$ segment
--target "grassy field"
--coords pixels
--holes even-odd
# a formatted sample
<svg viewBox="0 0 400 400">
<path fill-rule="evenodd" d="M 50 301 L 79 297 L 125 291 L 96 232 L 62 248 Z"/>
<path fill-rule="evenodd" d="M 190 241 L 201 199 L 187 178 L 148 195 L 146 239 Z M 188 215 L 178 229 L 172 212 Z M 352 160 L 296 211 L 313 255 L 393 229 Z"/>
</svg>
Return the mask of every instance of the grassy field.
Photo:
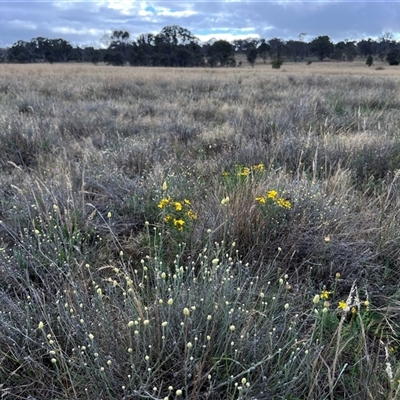
<svg viewBox="0 0 400 400">
<path fill-rule="evenodd" d="M 365 65 L 362 61 L 353 63 L 287 63 L 279 70 L 260 64 L 233 69 L 152 69 L 80 65 L 0 65 L 0 394 L 3 399 L 290 399 L 397 399 L 400 395 L 400 269 L 400 68 Z"/>
</svg>

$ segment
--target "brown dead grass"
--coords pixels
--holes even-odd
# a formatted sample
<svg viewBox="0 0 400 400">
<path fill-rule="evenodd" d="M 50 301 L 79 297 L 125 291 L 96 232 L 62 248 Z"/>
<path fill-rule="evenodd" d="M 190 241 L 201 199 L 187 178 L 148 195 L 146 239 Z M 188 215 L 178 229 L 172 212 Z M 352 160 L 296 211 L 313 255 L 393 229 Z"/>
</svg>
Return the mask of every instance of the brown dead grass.
<svg viewBox="0 0 400 400">
<path fill-rule="evenodd" d="M 127 344 L 119 337 L 131 316 L 123 308 L 110 279 L 114 265 L 136 274 L 141 317 L 145 306 L 155 319 L 159 310 L 154 302 L 151 281 L 144 292 L 142 258 L 159 267 L 173 271 L 178 263 L 200 269 L 203 252 L 210 251 L 210 257 L 228 260 L 236 251 L 248 268 L 235 264 L 251 278 L 267 276 L 273 283 L 286 274 L 290 282 L 281 304 L 290 300 L 296 315 L 304 316 L 301 334 L 309 334 L 315 315 L 312 298 L 325 287 L 336 291 L 332 303 L 333 326 L 337 326 L 336 304 L 347 296 L 356 281 L 363 298 L 369 298 L 375 312 L 363 327 L 361 348 L 346 347 L 360 332 L 341 346 L 340 337 L 347 324 L 333 329 L 324 349 L 315 349 L 314 370 L 309 372 L 310 388 L 301 377 L 287 390 L 271 374 L 271 396 L 278 393 L 287 398 L 300 385 L 309 398 L 327 398 L 337 383 L 338 398 L 350 398 L 352 387 L 364 399 L 371 379 L 387 381 L 380 376 L 370 376 L 374 366 L 385 368 L 384 349 L 398 346 L 398 317 L 395 310 L 399 302 L 399 262 L 400 146 L 398 136 L 400 121 L 399 68 L 386 66 L 384 71 L 366 67 L 363 60 L 352 63 L 285 63 L 280 71 L 258 62 L 254 69 L 246 65 L 232 69 L 179 69 L 115 67 L 74 64 L 62 65 L 0 65 L 0 139 L 2 154 L 0 161 L 0 249 L 1 296 L 7 299 L 7 310 L 17 310 L 15 319 L 9 317 L 8 334 L 0 337 L 15 353 L 3 375 L 26 368 L 26 383 L 34 366 L 17 362 L 42 355 L 40 340 L 30 350 L 9 344 L 13 333 L 15 344 L 25 336 L 14 333 L 25 323 L 25 303 L 28 292 L 40 296 L 32 332 L 58 299 L 62 313 L 65 292 L 73 304 L 83 302 L 89 310 L 98 284 L 107 287 L 108 323 L 96 331 L 105 354 L 113 353 L 117 374 L 107 384 L 119 394 L 126 375 L 123 363 L 115 362 L 125 357 Z M 197 217 L 191 229 L 179 232 L 166 228 L 157 202 L 165 196 L 190 199 Z M 254 199 L 272 188 L 291 200 L 292 210 L 263 209 Z M 237 168 L 264 163 L 264 174 L 238 178 Z M 333 377 L 327 365 L 335 366 L 338 361 L 351 364 L 354 372 Z M 187 294 L 196 292 L 177 288 L 182 301 L 174 319 L 178 331 Z M 270 314 L 281 332 L 288 332 L 285 313 Z M 73 373 L 78 392 L 83 393 L 79 369 L 71 371 L 65 362 L 63 373 Z M 63 339 L 73 318 L 63 310 Z M 69 393 L 71 387 L 55 380 L 56 393 Z M 94 375 L 86 377 L 93 383 L 92 395 L 103 383 Z M 45 359 L 43 376 L 54 368 Z M 207 298 L 211 288 L 204 286 L 200 295 Z M 87 312 L 92 327 L 98 315 Z M 370 389 L 376 393 L 383 390 L 380 385 Z M 229 197 L 230 201 L 223 207 L 220 200 Z M 245 357 L 256 354 L 254 345 Z M 182 348 L 175 355 L 182 363 Z M 334 354 L 328 345 L 338 343 Z M 256 397 L 263 381 L 259 376 Z M 38 386 L 41 374 L 32 380 Z M 259 293 L 252 293 L 248 298 L 256 299 Z M 175 369 L 171 361 L 167 374 Z M 259 342 L 265 343 L 266 330 Z M 390 360 L 399 361 L 396 352 Z M 388 395 L 398 389 L 385 389 Z M 22 387 L 19 395 L 27 395 Z M 167 192 L 161 189 L 165 181 Z"/>
</svg>

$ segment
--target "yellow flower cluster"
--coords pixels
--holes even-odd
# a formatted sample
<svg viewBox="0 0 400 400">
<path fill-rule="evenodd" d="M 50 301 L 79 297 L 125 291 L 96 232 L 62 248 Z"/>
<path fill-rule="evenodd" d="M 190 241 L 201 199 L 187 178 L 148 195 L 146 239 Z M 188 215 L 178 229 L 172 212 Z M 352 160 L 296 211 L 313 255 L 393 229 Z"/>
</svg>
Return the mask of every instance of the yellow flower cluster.
<svg viewBox="0 0 400 400">
<path fill-rule="evenodd" d="M 235 167 L 235 173 L 234 175 L 241 177 L 245 177 L 249 176 L 252 172 L 263 172 L 265 169 L 263 162 L 258 164 L 250 166 L 243 166 L 239 165 Z M 227 176 L 231 176 L 229 172 L 224 171 L 221 175 L 225 177 Z"/>
<path fill-rule="evenodd" d="M 292 208 L 292 204 L 289 199 L 284 198 L 278 196 L 278 192 L 275 190 L 271 190 L 267 192 L 262 196 L 258 197 L 254 199 L 261 204 L 274 203 L 278 205 L 279 207 L 287 209 L 291 209 Z"/>
<path fill-rule="evenodd" d="M 327 300 L 332 293 L 333 295 L 333 292 L 332 291 L 328 291 L 324 289 L 324 291 L 323 289 L 320 295 L 321 299 Z"/>
<path fill-rule="evenodd" d="M 174 227 L 176 230 L 181 231 L 183 230 L 185 225 L 189 220 L 193 220 L 197 219 L 197 215 L 193 211 L 191 207 L 191 202 L 187 199 L 180 201 L 175 200 L 170 197 L 164 197 L 158 202 L 158 207 L 164 211 L 163 221 L 168 224 Z"/>
<path fill-rule="evenodd" d="M 238 176 L 248 176 L 250 174 L 251 170 L 249 167 L 242 167 L 237 173 Z"/>
</svg>

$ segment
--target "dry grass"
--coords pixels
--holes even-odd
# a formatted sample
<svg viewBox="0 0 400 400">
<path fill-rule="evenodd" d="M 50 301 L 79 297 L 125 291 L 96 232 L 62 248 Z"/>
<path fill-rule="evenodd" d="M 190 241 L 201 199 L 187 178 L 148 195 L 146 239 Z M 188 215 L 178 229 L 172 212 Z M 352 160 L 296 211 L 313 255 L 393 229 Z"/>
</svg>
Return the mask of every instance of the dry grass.
<svg viewBox="0 0 400 400">
<path fill-rule="evenodd" d="M 1 145 L 0 174 L 0 392 L 5 398 L 137 398 L 170 399 L 177 397 L 197 399 L 280 398 L 294 399 L 397 398 L 399 390 L 398 347 L 399 337 L 399 182 L 400 70 L 394 67 L 377 70 L 358 63 L 286 63 L 280 71 L 259 63 L 234 69 L 194 69 L 122 68 L 86 65 L 0 65 L 0 141 Z M 256 201 L 273 189 L 278 192 L 276 201 Z M 277 198 L 287 199 L 291 207 L 283 207 Z"/>
</svg>

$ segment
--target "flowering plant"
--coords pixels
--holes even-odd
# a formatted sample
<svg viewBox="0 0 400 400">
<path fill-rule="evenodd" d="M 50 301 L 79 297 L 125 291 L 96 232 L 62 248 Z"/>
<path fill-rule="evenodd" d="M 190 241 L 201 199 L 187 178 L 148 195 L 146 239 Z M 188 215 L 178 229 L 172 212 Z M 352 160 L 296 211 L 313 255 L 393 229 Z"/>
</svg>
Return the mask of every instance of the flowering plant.
<svg viewBox="0 0 400 400">
<path fill-rule="evenodd" d="M 232 176 L 242 177 L 247 177 L 253 173 L 259 173 L 264 171 L 265 167 L 263 163 L 259 163 L 259 164 L 249 166 L 237 165 L 235 166 L 235 170 L 233 174 L 229 173 L 230 172 L 224 171 L 221 175 L 225 177 Z"/>
<path fill-rule="evenodd" d="M 271 190 L 267 192 L 262 196 L 254 198 L 258 203 L 263 204 L 275 204 L 282 208 L 289 209 L 289 211 L 292 207 L 292 204 L 290 200 L 286 198 L 278 196 L 278 192 L 275 190 Z"/>
<path fill-rule="evenodd" d="M 161 199 L 158 204 L 158 208 L 162 209 L 162 214 L 163 222 L 170 226 L 178 231 L 182 231 L 189 222 L 197 219 L 197 215 L 193 212 L 190 200 L 186 199 L 180 201 L 172 198 L 168 196 Z"/>
</svg>

